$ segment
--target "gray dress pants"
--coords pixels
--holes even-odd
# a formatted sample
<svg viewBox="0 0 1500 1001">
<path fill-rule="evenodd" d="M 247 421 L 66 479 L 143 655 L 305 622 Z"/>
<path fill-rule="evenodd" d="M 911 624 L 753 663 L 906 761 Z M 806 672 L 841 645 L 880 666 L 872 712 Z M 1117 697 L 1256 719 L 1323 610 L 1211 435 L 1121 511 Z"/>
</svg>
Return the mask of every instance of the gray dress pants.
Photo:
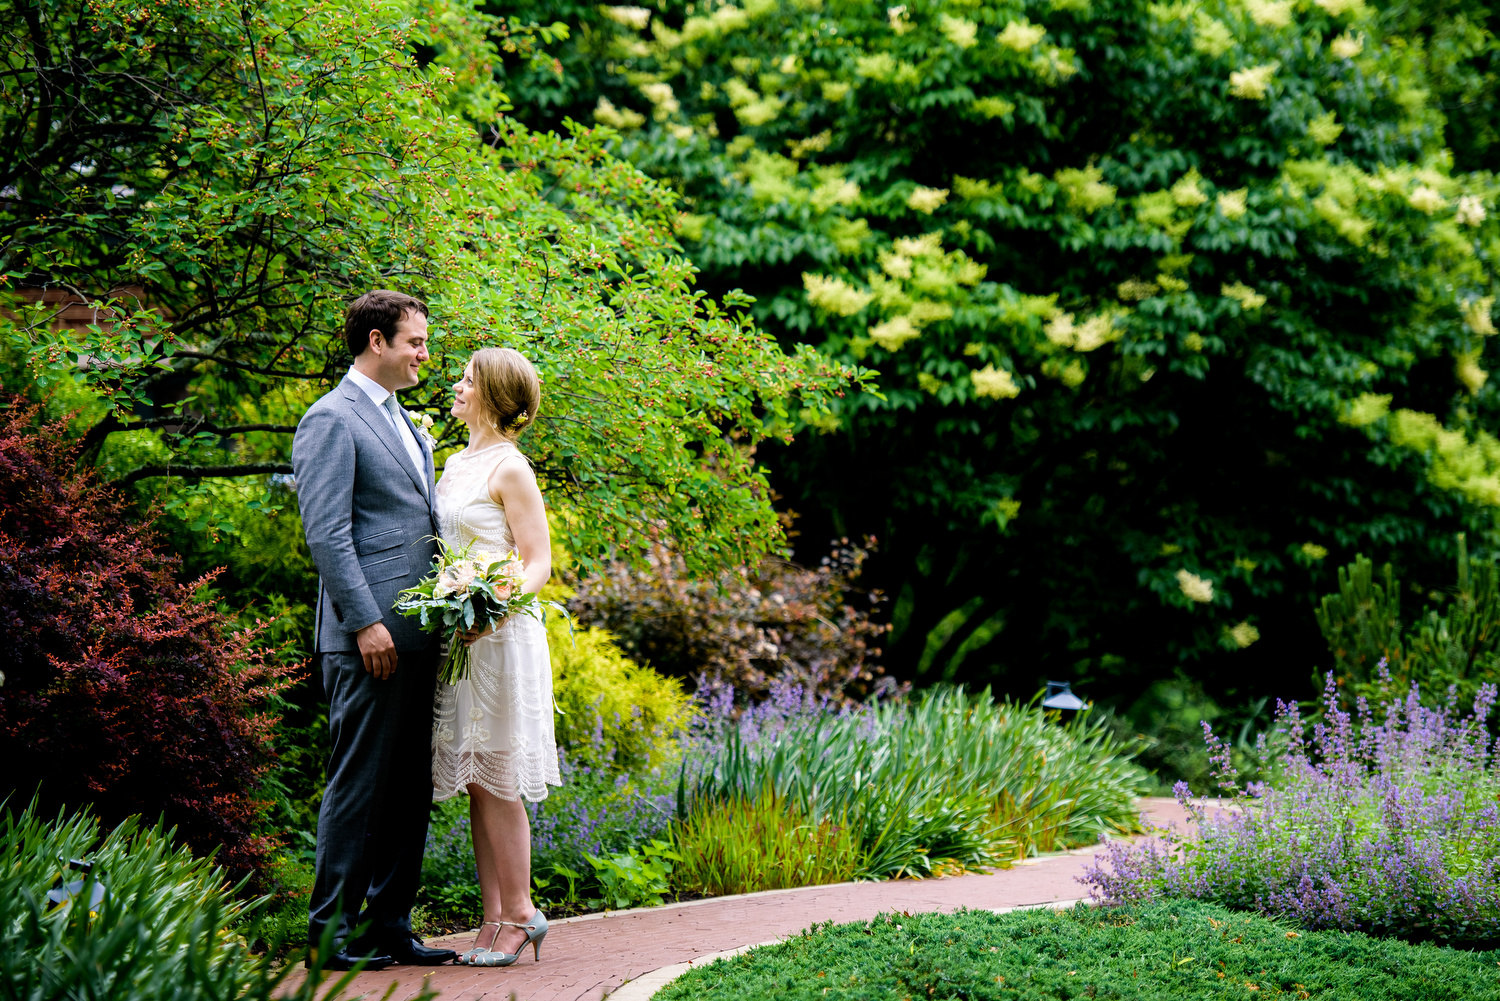
<svg viewBox="0 0 1500 1001">
<path fill-rule="evenodd" d="M 349 935 L 362 923 L 370 923 L 359 950 L 410 935 L 410 913 L 419 885 L 432 796 L 430 743 L 437 657 L 432 651 L 399 652 L 396 672 L 381 682 L 366 671 L 358 651 L 322 653 L 322 671 L 332 740 L 327 783 L 319 815 L 314 885 L 310 902 L 309 945 L 315 946 L 337 910 L 343 909 L 333 936 L 336 946 L 350 947 Z"/>
</svg>

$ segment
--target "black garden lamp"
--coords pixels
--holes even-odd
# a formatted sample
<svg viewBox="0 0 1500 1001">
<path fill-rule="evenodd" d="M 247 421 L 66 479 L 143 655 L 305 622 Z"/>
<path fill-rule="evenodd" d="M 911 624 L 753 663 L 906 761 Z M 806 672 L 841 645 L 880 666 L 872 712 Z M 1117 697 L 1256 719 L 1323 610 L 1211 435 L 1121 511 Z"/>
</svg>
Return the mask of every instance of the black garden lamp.
<svg viewBox="0 0 1500 1001">
<path fill-rule="evenodd" d="M 54 904 L 61 905 L 69 904 L 82 893 L 93 867 L 93 862 L 71 858 L 67 863 L 66 869 L 80 870 L 85 877 L 64 883 L 64 877 L 59 875 L 53 888 L 47 894 L 48 900 Z M 91 913 L 96 911 L 106 895 L 106 889 L 96 877 L 92 883 L 88 905 Z"/>
<path fill-rule="evenodd" d="M 1086 707 L 1086 703 L 1071 691 L 1070 683 L 1064 681 L 1048 680 L 1046 689 L 1042 703 L 1043 708 L 1068 712 L 1075 712 Z"/>
</svg>

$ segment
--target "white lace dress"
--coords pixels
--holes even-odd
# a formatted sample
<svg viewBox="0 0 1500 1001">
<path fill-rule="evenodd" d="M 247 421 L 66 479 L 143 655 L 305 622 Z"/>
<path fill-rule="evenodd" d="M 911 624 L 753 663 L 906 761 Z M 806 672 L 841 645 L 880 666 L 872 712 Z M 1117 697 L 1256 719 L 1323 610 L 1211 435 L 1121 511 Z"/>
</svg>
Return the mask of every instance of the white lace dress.
<svg viewBox="0 0 1500 1001">
<path fill-rule="evenodd" d="M 549 785 L 561 785 L 554 732 L 550 659 L 545 627 L 529 614 L 516 614 L 503 621 L 494 632 L 472 644 L 470 675 L 455 686 L 437 683 L 432 740 L 434 800 L 442 800 L 465 792 L 468 784 L 476 784 L 501 799 L 545 800 Z M 449 458 L 436 491 L 436 505 L 442 537 L 449 546 L 461 546 L 478 539 L 480 548 L 501 554 L 515 548 L 503 507 L 489 497 L 488 483 L 491 472 L 505 461 L 527 461 L 513 444 L 502 443 L 477 451 L 467 449 Z"/>
</svg>

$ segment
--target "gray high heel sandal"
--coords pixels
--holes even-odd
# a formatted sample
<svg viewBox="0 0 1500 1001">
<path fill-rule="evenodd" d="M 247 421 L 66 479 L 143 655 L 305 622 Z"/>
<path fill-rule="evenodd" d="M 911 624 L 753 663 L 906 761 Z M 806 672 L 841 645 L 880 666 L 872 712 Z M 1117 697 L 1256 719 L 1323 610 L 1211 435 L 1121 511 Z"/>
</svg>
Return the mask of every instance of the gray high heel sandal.
<svg viewBox="0 0 1500 1001">
<path fill-rule="evenodd" d="M 454 960 L 456 965 L 473 965 L 474 958 L 489 951 L 476 946 L 463 953 Z M 492 936 L 491 943 L 492 947 L 501 929 L 502 922 L 485 921 L 480 925 L 479 934 L 482 934 L 483 927 L 490 925 L 496 926 L 496 932 Z"/>
<path fill-rule="evenodd" d="M 514 954 L 509 954 L 502 951 L 486 951 L 473 959 L 469 965 L 492 967 L 503 967 L 515 964 L 527 945 L 532 945 L 534 952 L 534 961 L 539 961 L 540 946 L 548 931 L 548 923 L 544 914 L 538 909 L 526 923 L 500 922 L 500 924 L 520 928 L 526 931 L 526 939 Z"/>
</svg>

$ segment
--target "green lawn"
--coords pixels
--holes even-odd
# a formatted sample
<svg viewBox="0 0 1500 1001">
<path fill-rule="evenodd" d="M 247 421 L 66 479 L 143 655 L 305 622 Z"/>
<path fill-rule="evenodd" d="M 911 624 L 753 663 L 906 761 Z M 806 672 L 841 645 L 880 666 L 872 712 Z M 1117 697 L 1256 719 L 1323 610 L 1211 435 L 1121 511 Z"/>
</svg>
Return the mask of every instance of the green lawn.
<svg viewBox="0 0 1500 1001">
<path fill-rule="evenodd" d="M 1079 907 L 1063 913 L 1037 910 L 998 915 L 977 910 L 948 915 L 883 915 L 872 922 L 818 926 L 792 940 L 690 971 L 655 996 L 655 1001 L 797 999 L 874 999 L 895 1001 L 937 999 L 1129 999 L 1274 998 L 1413 1001 L 1500 999 L 1500 951 L 1471 952 L 1335 932 L 1302 932 L 1289 925 L 1196 902 L 1178 901 L 1131 909 Z"/>
</svg>

